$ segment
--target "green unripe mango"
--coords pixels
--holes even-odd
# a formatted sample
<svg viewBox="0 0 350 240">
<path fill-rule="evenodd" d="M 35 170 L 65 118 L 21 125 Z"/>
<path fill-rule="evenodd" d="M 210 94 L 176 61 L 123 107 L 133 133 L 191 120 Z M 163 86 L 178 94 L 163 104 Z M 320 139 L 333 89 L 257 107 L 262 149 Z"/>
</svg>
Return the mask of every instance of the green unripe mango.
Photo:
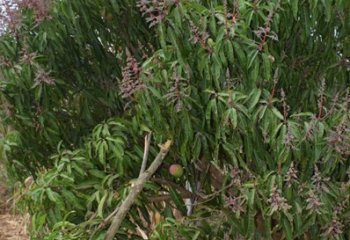
<svg viewBox="0 0 350 240">
<path fill-rule="evenodd" d="M 173 176 L 178 178 L 182 176 L 184 171 L 182 166 L 178 164 L 173 164 L 169 167 L 169 171 L 172 176 L 173 174 Z"/>
</svg>

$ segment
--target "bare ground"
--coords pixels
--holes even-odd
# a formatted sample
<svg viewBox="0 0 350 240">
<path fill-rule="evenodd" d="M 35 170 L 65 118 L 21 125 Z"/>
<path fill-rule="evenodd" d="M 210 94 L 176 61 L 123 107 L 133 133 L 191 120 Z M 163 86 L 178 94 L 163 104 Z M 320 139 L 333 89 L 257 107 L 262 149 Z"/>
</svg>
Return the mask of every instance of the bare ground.
<svg viewBox="0 0 350 240">
<path fill-rule="evenodd" d="M 4 174 L 4 170 L 0 163 L 0 240 L 29 240 L 27 233 L 26 226 L 28 221 L 25 217 L 14 214 L 10 206 L 10 194 L 8 191 L 6 184 L 6 180 Z"/>
</svg>

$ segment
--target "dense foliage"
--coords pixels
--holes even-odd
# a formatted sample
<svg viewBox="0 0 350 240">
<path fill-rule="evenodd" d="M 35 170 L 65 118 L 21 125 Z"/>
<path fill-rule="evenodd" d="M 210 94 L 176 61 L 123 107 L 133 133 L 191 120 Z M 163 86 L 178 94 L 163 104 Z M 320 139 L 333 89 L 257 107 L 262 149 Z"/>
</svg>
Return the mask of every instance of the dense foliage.
<svg viewBox="0 0 350 240">
<path fill-rule="evenodd" d="M 151 179 L 124 221 L 118 239 L 199 239 L 350 239 L 350 207 L 350 76 L 350 2 L 346 0 L 279 0 L 263 1 L 233 0 L 221 1 L 195 0 L 141 1 L 87 0 L 61 1 L 23 0 L 19 2 L 19 12 L 9 8 L 11 19 L 8 30 L 0 39 L 2 121 L 6 129 L 3 142 L 9 173 L 19 181 L 32 174 L 36 182 L 23 189 L 23 202 L 32 216 L 31 239 L 103 239 L 109 223 L 106 219 L 123 200 L 139 172 L 144 151 L 144 136 L 152 131 L 150 160 L 157 154 L 159 144 L 170 138 L 174 142 L 164 164 Z M 184 166 L 184 175 L 175 179 L 167 169 L 172 162 Z"/>
</svg>

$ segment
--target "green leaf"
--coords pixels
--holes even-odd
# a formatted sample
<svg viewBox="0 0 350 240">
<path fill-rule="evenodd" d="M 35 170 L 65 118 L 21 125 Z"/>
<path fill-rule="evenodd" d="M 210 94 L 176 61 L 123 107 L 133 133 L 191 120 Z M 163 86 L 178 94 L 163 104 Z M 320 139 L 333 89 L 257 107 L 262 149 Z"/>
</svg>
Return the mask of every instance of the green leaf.
<svg viewBox="0 0 350 240">
<path fill-rule="evenodd" d="M 47 190 L 46 188 L 46 193 L 49 199 L 53 202 L 57 202 L 57 198 L 54 196 L 54 192 L 49 188 Z"/>
<path fill-rule="evenodd" d="M 298 16 L 298 10 L 299 0 L 289 0 L 292 8 L 293 15 L 295 20 L 297 20 Z"/>
<path fill-rule="evenodd" d="M 249 84 L 250 82 L 249 86 L 253 88 L 255 86 L 259 76 L 260 66 L 259 61 L 257 60 L 253 62 L 253 69 L 250 69 L 249 72 Z"/>
<path fill-rule="evenodd" d="M 178 192 L 173 188 L 170 188 L 169 191 L 171 198 L 175 204 L 178 210 L 180 210 L 183 215 L 185 215 L 187 214 L 187 210 L 185 206 L 185 204 L 182 198 Z"/>
<path fill-rule="evenodd" d="M 230 40 L 226 39 L 228 40 L 225 40 L 224 48 L 225 50 L 225 54 L 230 64 L 234 64 L 235 60 L 234 62 L 234 53 L 233 46 Z"/>
<path fill-rule="evenodd" d="M 254 208 L 255 196 L 256 191 L 257 190 L 253 189 L 249 192 L 248 197 L 248 206 L 251 210 L 252 209 Z"/>
<path fill-rule="evenodd" d="M 261 94 L 261 90 L 259 89 L 256 89 L 252 90 L 252 91 L 249 96 L 250 103 L 249 104 L 249 111 L 251 111 L 256 105 L 259 101 Z"/>
<path fill-rule="evenodd" d="M 268 81 L 272 80 L 271 79 L 271 62 L 269 58 L 269 55 L 267 53 L 263 53 L 262 55 L 263 63 L 264 79 Z"/>
<path fill-rule="evenodd" d="M 283 227 L 286 239 L 290 240 L 294 239 L 293 236 L 292 231 L 292 227 L 287 218 L 283 217 L 282 220 L 283 218 L 282 223 L 283 221 Z"/>
<path fill-rule="evenodd" d="M 283 120 L 284 120 L 284 117 L 283 116 L 277 108 L 273 107 L 271 109 L 273 113 L 278 119 Z"/>
<path fill-rule="evenodd" d="M 255 61 L 257 56 L 258 56 L 259 51 L 257 50 L 253 50 L 255 51 L 250 52 L 248 56 L 249 56 L 250 60 L 248 65 L 248 69 L 250 69 L 253 64 L 254 63 L 255 63 L 259 60 Z"/>
<path fill-rule="evenodd" d="M 331 1 L 323 0 L 322 1 L 322 3 L 325 9 L 326 21 L 329 22 L 332 16 L 331 14 L 332 12 L 332 3 Z"/>
<path fill-rule="evenodd" d="M 248 66 L 246 58 L 246 55 L 244 51 L 243 51 L 241 46 L 235 41 L 234 40 L 233 45 L 234 50 L 238 57 L 239 63 L 244 66 Z"/>
<path fill-rule="evenodd" d="M 101 200 L 98 204 L 98 208 L 97 212 L 99 217 L 103 218 L 103 210 L 105 205 L 106 199 L 107 201 L 108 195 L 109 195 L 107 191 L 105 191 L 103 196 Z"/>
</svg>

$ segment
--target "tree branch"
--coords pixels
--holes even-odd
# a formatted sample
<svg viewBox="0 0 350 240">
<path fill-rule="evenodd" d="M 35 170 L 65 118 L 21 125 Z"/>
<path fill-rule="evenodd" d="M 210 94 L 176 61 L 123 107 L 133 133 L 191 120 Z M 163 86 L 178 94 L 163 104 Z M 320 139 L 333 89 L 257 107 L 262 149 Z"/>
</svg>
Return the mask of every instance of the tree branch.
<svg viewBox="0 0 350 240">
<path fill-rule="evenodd" d="M 116 215 L 115 215 L 106 235 L 105 240 L 112 240 L 114 237 L 126 215 L 129 210 L 142 190 L 147 180 L 154 174 L 161 164 L 168 152 L 173 141 L 169 140 L 164 144 L 160 146 L 161 150 L 160 151 L 148 169 L 140 175 L 135 184 L 131 189 L 129 194 L 120 207 Z"/>
<path fill-rule="evenodd" d="M 144 152 L 143 159 L 140 171 L 139 176 L 145 171 L 147 163 L 149 152 L 150 142 L 152 134 L 153 133 L 150 133 L 145 136 L 145 141 Z"/>
</svg>

